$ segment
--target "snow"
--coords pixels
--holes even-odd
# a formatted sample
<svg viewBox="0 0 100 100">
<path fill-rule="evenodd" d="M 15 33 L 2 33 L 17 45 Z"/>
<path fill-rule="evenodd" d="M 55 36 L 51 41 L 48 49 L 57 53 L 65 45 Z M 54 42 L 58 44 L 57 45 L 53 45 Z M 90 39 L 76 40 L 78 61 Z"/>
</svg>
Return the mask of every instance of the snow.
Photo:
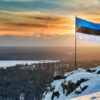
<svg viewBox="0 0 100 100">
<path fill-rule="evenodd" d="M 71 72 L 68 72 L 63 75 L 65 76 L 69 76 L 71 74 L 81 72 L 86 72 L 86 70 L 81 68 L 78 68 L 78 69 Z"/>
<path fill-rule="evenodd" d="M 55 87 L 54 90 L 50 91 L 48 90 L 46 94 L 45 93 L 45 97 L 41 100 L 52 100 L 51 98 L 54 92 L 59 92 L 59 94 L 60 94 L 58 98 L 57 97 L 56 95 L 54 98 L 54 100 L 68 100 L 70 99 L 74 100 L 78 100 L 78 97 L 77 99 L 72 99 L 73 98 L 82 96 L 82 98 L 85 97 L 82 95 L 87 95 L 92 94 L 97 92 L 100 93 L 100 74 L 97 74 L 98 71 L 100 71 L 100 66 L 95 67 L 97 68 L 92 68 L 89 70 L 96 70 L 93 72 L 87 72 L 87 70 L 79 68 L 79 69 L 66 73 L 63 75 L 67 78 L 63 79 L 54 80 L 51 84 L 51 87 Z M 74 91 L 72 91 L 68 94 L 66 96 L 67 91 L 68 92 L 67 88 L 62 87 L 62 84 L 66 85 L 67 86 L 68 86 L 68 82 L 71 81 L 75 86 L 77 85 L 77 87 L 74 87 L 73 90 Z M 92 95 L 90 99 L 86 99 L 86 100 L 100 100 L 100 96 L 99 98 L 95 97 L 97 98 L 95 99 L 94 95 L 92 98 Z M 80 84 L 76 85 L 78 84 L 77 83 L 81 80 L 83 79 L 85 81 L 81 81 Z M 64 88 L 66 91 L 66 93 L 63 92 Z M 81 100 L 85 100 L 85 99 L 81 99 Z M 90 97 L 89 95 L 88 97 Z M 80 100 L 80 97 L 79 99 Z"/>
<path fill-rule="evenodd" d="M 54 89 L 55 92 L 63 88 L 60 87 L 62 86 L 60 86 L 63 81 L 64 83 L 64 80 L 57 80 L 59 81 L 55 80 L 52 84 L 51 82 L 52 87 L 55 87 L 55 91 Z M 56 88 L 55 86 L 56 83 Z"/>
<path fill-rule="evenodd" d="M 95 92 L 97 93 L 93 93 L 88 95 L 85 95 L 75 98 L 69 100 L 100 100 L 100 92 Z"/>
<path fill-rule="evenodd" d="M 90 70 L 96 70 L 94 73 L 96 74 L 99 70 L 100 72 L 100 66 L 95 67 L 97 68 L 90 68 Z"/>
<path fill-rule="evenodd" d="M 46 95 L 44 100 L 51 100 L 52 92 L 51 92 Z"/>
<path fill-rule="evenodd" d="M 31 65 L 31 64 L 44 63 L 48 63 L 59 62 L 56 60 L 40 60 L 34 61 L 36 60 L 31 61 L 27 60 L 25 61 L 23 60 L 19 61 L 15 60 L 17 61 L 0 61 L 0 67 L 6 67 L 13 66 L 17 64 L 27 64 Z"/>
</svg>

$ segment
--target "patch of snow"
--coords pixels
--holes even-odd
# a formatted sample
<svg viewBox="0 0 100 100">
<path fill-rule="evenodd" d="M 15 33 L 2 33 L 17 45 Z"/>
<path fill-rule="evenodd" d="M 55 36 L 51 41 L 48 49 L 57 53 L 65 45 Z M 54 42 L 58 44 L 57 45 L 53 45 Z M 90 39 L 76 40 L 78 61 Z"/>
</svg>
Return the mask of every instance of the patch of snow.
<svg viewBox="0 0 100 100">
<path fill-rule="evenodd" d="M 22 61 L 0 61 L 0 67 L 4 67 L 15 66 L 17 64 L 27 64 L 31 65 L 32 64 L 45 63 L 49 63 L 60 62 L 57 60 L 40 60 L 34 61 L 36 60 L 31 61 L 25 60 L 27 61 L 20 60 Z"/>
<path fill-rule="evenodd" d="M 66 77 L 74 73 L 82 72 L 86 72 L 86 70 L 81 68 L 77 68 L 79 69 L 69 72 L 65 73 L 64 76 L 66 76 Z"/>
</svg>

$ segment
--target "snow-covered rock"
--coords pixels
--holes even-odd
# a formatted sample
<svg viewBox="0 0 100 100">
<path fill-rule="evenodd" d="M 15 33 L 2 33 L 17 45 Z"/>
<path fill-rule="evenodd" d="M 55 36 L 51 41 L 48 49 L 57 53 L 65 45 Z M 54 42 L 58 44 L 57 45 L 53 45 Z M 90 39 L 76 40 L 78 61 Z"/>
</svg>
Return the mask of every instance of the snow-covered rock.
<svg viewBox="0 0 100 100">
<path fill-rule="evenodd" d="M 69 100 L 76 97 L 80 96 L 87 95 L 97 92 L 100 92 L 100 66 L 95 67 L 97 68 L 91 68 L 87 70 L 79 68 L 79 69 L 69 72 L 65 73 L 63 77 L 60 79 L 53 80 L 53 81 L 50 85 L 48 90 L 47 88 L 47 90 L 44 94 L 44 96 L 42 100 Z M 91 98 L 93 99 L 89 98 L 91 99 L 86 99 L 86 100 L 95 100 L 96 99 Z M 85 100 L 84 98 L 80 100 Z M 74 99 L 77 100 L 79 99 Z M 98 99 L 100 100 L 100 98 Z"/>
</svg>

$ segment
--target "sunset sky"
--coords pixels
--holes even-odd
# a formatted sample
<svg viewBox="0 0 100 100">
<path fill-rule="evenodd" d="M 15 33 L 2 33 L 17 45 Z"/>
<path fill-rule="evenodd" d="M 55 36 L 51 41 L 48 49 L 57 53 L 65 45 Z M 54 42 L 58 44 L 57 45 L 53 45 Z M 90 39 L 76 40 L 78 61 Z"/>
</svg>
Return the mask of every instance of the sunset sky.
<svg viewBox="0 0 100 100">
<path fill-rule="evenodd" d="M 75 24 L 75 16 L 77 16 L 94 22 L 99 23 L 100 23 L 100 0 L 0 0 L 0 46 L 42 46 L 40 45 L 46 46 L 50 45 L 51 46 L 73 46 L 74 44 Z M 84 41 L 78 40 L 80 41 L 80 45 L 86 45 L 93 46 L 93 45 L 97 46 L 99 45 L 100 47 L 100 44 L 91 42 L 89 41 Z"/>
</svg>

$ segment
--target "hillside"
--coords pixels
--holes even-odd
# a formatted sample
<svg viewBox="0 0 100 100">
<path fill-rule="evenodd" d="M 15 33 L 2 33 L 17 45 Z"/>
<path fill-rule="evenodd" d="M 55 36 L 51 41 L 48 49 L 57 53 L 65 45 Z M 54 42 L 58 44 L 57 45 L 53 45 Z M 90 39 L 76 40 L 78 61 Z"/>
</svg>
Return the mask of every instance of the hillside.
<svg viewBox="0 0 100 100">
<path fill-rule="evenodd" d="M 99 66 L 95 68 L 86 69 L 88 70 L 82 69 L 78 68 L 80 69 L 78 69 L 67 73 L 62 76 L 59 75 L 59 76 L 54 77 L 54 79 L 48 87 L 44 94 L 43 95 L 43 99 L 41 100 L 71 100 L 69 99 L 75 100 L 79 100 L 77 99 L 71 99 L 77 97 L 81 96 L 85 97 L 82 95 L 88 95 L 93 93 L 100 92 L 100 66 Z M 89 98 L 91 99 L 85 99 L 88 100 L 95 100 L 93 99 Z M 82 100 L 84 100 L 83 98 Z"/>
</svg>

